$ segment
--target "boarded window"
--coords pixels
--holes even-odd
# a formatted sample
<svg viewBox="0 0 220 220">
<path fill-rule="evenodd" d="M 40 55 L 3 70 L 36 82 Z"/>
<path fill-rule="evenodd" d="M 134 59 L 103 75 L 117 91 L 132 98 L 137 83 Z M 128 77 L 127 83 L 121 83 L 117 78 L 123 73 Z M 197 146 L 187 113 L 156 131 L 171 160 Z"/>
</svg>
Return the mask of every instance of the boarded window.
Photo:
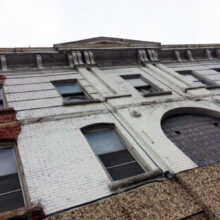
<svg viewBox="0 0 220 220">
<path fill-rule="evenodd" d="M 218 162 L 220 161 L 220 129 L 220 119 L 207 116 L 188 114 L 184 114 L 180 115 L 176 115 L 165 118 L 162 122 L 162 126 L 163 130 L 169 139 L 177 145 L 177 147 L 181 150 L 199 166 L 203 166 Z"/>
<path fill-rule="evenodd" d="M 22 207 L 24 206 L 24 202 L 20 183 L 17 168 L 16 160 L 14 150 L 12 147 L 10 147 L 6 148 L 0 149 L 0 212 L 2 212 Z"/>
<path fill-rule="evenodd" d="M 84 134 L 87 139 L 93 150 L 99 158 L 109 174 L 112 180 L 118 180 L 130 177 L 139 174 L 144 173 L 143 169 L 127 149 L 126 145 L 123 142 L 116 132 L 115 132 L 113 128 L 107 127 L 106 128 L 98 129 L 96 128 L 87 130 Z"/>
<path fill-rule="evenodd" d="M 86 98 L 85 94 L 80 86 L 77 82 L 78 81 L 70 81 L 62 82 L 56 81 L 58 82 L 53 82 L 54 85 L 58 91 L 65 101 L 83 101 L 87 99 L 87 96 Z"/>
</svg>

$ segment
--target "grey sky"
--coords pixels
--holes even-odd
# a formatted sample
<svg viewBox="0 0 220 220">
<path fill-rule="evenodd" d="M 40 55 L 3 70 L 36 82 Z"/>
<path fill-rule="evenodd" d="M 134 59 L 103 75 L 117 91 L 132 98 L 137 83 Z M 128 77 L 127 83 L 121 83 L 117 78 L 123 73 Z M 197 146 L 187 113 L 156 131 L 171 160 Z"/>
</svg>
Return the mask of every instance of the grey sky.
<svg viewBox="0 0 220 220">
<path fill-rule="evenodd" d="M 1 29 L 0 40 L 0 47 L 51 46 L 56 43 L 71 41 L 100 36 L 116 37 L 160 42 L 164 44 L 189 43 L 220 43 L 220 0 L 0 0 L 0 25 Z"/>
</svg>

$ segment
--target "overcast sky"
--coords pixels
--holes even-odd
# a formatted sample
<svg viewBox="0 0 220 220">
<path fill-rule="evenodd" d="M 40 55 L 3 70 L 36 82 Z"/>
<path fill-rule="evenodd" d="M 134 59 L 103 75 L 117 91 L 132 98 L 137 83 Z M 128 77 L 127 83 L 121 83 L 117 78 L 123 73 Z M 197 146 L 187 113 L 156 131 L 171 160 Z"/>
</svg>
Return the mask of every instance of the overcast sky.
<svg viewBox="0 0 220 220">
<path fill-rule="evenodd" d="M 53 46 L 53 44 L 101 36 L 106 36 L 160 42 L 164 44 L 201 43 L 220 43 L 220 0 L 0 0 L 0 47 L 18 47 Z"/>
</svg>

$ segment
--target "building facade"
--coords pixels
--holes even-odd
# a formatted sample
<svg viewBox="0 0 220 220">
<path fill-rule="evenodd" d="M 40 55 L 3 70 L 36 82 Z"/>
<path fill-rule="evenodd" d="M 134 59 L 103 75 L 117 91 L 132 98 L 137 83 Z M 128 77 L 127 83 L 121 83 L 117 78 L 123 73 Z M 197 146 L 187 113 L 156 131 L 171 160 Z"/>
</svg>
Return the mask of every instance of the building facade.
<svg viewBox="0 0 220 220">
<path fill-rule="evenodd" d="M 59 212 L 107 198 L 115 198 L 114 196 L 138 187 L 159 181 L 163 182 L 185 172 L 215 165 L 216 179 L 220 176 L 219 166 L 220 154 L 220 45 L 163 45 L 159 43 L 102 37 L 60 44 L 56 44 L 51 48 L 0 48 L 1 97 L 0 124 L 1 145 L 0 150 L 0 183 L 2 187 L 0 194 L 0 211 L 4 214 L 21 207 L 32 207 L 38 204 L 42 207 L 38 217 L 54 215 Z M 211 215 L 198 201 L 202 208 L 182 215 L 181 218 L 202 213 L 209 216 L 219 217 L 212 208 Z M 219 182 L 213 190 L 219 195 Z"/>
</svg>

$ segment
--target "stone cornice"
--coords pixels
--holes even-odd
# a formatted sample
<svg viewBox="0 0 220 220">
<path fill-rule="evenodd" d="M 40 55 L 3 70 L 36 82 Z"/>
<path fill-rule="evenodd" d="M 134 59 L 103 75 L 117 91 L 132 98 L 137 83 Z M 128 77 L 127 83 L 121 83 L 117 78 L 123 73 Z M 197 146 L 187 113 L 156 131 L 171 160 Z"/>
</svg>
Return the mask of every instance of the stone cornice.
<svg viewBox="0 0 220 220">
<path fill-rule="evenodd" d="M 219 60 L 220 58 L 220 44 L 187 44 L 179 45 L 160 45 L 160 43 L 126 40 L 119 43 L 117 38 L 113 41 L 107 40 L 98 41 L 97 39 L 84 45 L 82 43 L 84 41 L 79 41 L 80 43 L 75 43 L 60 44 L 55 47 L 29 48 L 0 48 L 0 71 L 2 72 L 14 70 L 21 68 L 28 69 L 41 69 L 53 67 L 68 67 L 73 68 L 77 66 L 103 66 L 126 65 L 133 65 L 156 62 L 166 63 L 175 62 L 187 62 Z M 79 47 L 81 43 L 81 47 Z"/>
</svg>

